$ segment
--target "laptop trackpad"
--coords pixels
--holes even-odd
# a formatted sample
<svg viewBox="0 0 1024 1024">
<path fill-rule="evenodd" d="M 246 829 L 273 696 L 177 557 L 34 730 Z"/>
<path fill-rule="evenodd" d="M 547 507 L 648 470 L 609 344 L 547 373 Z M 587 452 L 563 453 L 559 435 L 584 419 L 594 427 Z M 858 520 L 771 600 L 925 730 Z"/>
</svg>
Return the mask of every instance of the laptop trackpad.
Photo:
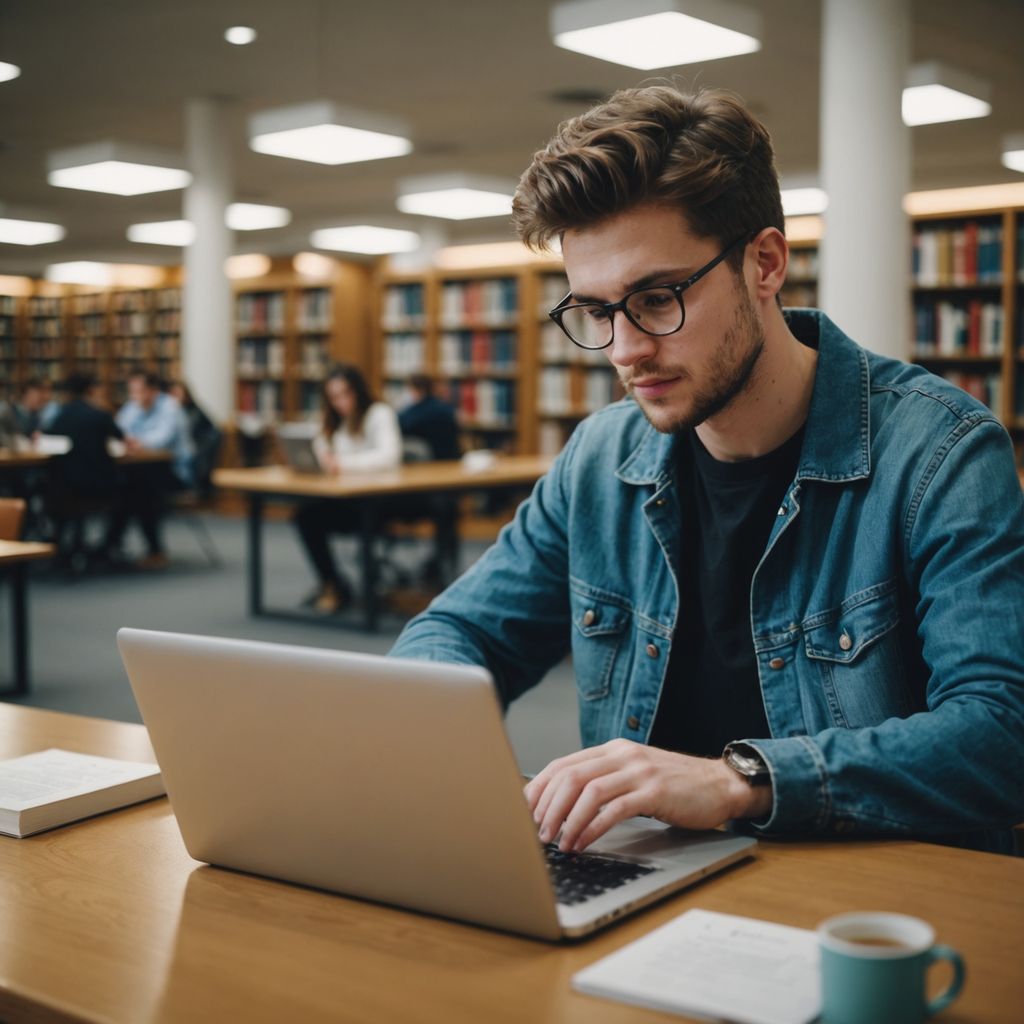
<svg viewBox="0 0 1024 1024">
<path fill-rule="evenodd" d="M 621 823 L 589 847 L 586 852 L 598 854 L 611 854 L 625 857 L 677 861 L 721 847 L 724 841 L 735 840 L 735 836 L 717 831 L 690 831 L 674 828 L 651 818 L 637 817 Z"/>
</svg>

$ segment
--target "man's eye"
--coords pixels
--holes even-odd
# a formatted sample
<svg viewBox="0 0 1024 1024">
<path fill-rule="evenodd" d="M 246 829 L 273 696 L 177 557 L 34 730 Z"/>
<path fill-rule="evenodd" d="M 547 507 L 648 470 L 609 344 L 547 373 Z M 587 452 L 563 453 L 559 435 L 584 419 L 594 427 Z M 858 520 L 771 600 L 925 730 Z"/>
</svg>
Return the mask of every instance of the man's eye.
<svg viewBox="0 0 1024 1024">
<path fill-rule="evenodd" d="M 603 306 L 586 306 L 583 311 L 585 316 L 590 319 L 597 321 L 606 321 L 608 318 L 608 312 Z"/>
<path fill-rule="evenodd" d="M 635 297 L 642 309 L 658 309 L 672 302 L 674 298 L 673 294 L 669 291 L 665 289 L 659 289 L 640 293 Z"/>
</svg>

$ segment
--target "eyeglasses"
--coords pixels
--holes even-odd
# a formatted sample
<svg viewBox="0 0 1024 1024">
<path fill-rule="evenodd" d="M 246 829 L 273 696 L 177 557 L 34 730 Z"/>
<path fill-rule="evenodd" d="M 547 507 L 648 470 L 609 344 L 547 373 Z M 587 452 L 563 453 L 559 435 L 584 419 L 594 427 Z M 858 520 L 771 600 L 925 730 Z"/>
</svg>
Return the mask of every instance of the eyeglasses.
<svg viewBox="0 0 1024 1024">
<path fill-rule="evenodd" d="M 642 287 L 629 292 L 620 301 L 613 303 L 596 302 L 569 304 L 571 291 L 548 314 L 574 344 L 584 349 L 595 350 L 606 348 L 613 343 L 615 313 L 621 310 L 634 327 L 651 336 L 671 335 L 681 329 L 685 321 L 684 292 L 707 274 L 726 258 L 733 249 L 750 236 L 746 233 L 732 242 L 714 258 L 681 283 Z"/>
</svg>

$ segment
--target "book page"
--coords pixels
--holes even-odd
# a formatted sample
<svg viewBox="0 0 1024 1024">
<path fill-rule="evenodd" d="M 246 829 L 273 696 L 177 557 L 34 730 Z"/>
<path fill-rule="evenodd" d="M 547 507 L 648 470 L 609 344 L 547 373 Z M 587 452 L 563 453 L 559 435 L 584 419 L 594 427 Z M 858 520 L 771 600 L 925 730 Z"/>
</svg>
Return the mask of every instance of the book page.
<svg viewBox="0 0 1024 1024">
<path fill-rule="evenodd" d="M 573 976 L 572 986 L 580 991 L 657 1009 L 746 1024 L 808 1024 L 820 1013 L 819 952 L 815 932 L 747 918 L 694 909 Z"/>
<path fill-rule="evenodd" d="M 159 767 L 155 764 L 125 761 L 49 748 L 43 751 L 0 762 L 0 808 L 12 811 L 20 811 L 77 795 L 97 791 L 126 782 L 159 774 Z"/>
</svg>

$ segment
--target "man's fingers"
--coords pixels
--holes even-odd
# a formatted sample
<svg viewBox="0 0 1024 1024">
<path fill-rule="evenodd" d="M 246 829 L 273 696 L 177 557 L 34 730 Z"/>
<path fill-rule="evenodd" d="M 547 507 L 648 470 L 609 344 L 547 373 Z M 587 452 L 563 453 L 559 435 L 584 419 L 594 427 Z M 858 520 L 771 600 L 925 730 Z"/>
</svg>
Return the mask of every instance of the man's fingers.
<svg viewBox="0 0 1024 1024">
<path fill-rule="evenodd" d="M 604 805 L 597 814 L 575 838 L 570 848 L 574 852 L 581 852 L 617 824 L 639 814 L 647 813 L 644 808 L 644 797 L 640 791 L 628 792 Z"/>
<path fill-rule="evenodd" d="M 584 786 L 563 822 L 559 846 L 565 853 L 575 848 L 580 835 L 598 819 L 603 819 L 605 815 L 604 808 L 612 805 L 630 791 L 632 784 L 628 771 L 620 771 L 593 779 Z M 612 826 L 608 824 L 604 830 Z"/>
</svg>

